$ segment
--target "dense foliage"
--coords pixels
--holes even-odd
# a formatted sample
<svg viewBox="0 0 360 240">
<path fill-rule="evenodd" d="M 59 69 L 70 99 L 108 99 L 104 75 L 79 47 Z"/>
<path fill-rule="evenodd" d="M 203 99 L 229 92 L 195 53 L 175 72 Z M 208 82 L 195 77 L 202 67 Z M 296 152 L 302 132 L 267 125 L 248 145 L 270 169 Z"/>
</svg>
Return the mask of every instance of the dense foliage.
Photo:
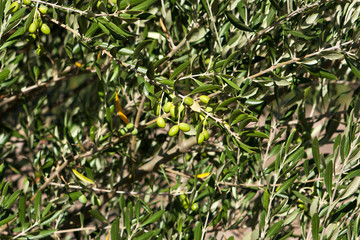
<svg viewBox="0 0 360 240">
<path fill-rule="evenodd" d="M 358 80 L 360 76 L 359 46 L 360 28 L 360 5 L 359 1 L 333 0 L 128 0 L 22 1 L 0 0 L 0 229 L 1 239 L 209 239 L 358 239 L 360 226 L 359 169 L 360 148 Z"/>
</svg>

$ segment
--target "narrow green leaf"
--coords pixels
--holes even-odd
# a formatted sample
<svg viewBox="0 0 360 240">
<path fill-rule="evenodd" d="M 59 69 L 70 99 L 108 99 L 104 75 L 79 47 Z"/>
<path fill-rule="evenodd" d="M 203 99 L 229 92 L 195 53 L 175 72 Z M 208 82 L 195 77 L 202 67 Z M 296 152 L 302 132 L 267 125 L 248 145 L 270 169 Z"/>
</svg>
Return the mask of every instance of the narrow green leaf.
<svg viewBox="0 0 360 240">
<path fill-rule="evenodd" d="M 154 80 L 155 78 L 154 66 L 152 62 L 150 62 L 148 66 L 148 69 L 146 74 L 149 79 Z"/>
<path fill-rule="evenodd" d="M 262 104 L 264 101 L 262 100 L 251 99 L 247 99 L 245 102 L 245 104 L 250 105 L 250 106 Z"/>
<path fill-rule="evenodd" d="M 278 195 L 282 193 L 284 191 L 291 187 L 292 183 L 293 184 L 297 177 L 297 175 L 296 175 L 291 178 L 285 181 L 279 188 L 276 192 L 276 195 Z"/>
<path fill-rule="evenodd" d="M 119 218 L 116 218 L 112 224 L 111 229 L 111 240 L 118 240 L 120 239 L 119 226 Z"/>
<path fill-rule="evenodd" d="M 159 219 L 160 219 L 163 214 L 164 214 L 165 210 L 163 210 L 163 209 L 151 215 L 150 216 L 150 217 L 145 220 L 141 225 L 141 227 L 143 227 L 147 225 L 155 222 Z"/>
<path fill-rule="evenodd" d="M 328 193 L 331 198 L 332 195 L 332 184 L 333 178 L 332 180 L 333 165 L 331 160 L 330 160 L 326 167 L 324 175 L 325 185 Z"/>
<path fill-rule="evenodd" d="M 337 79 L 336 75 L 333 74 L 325 70 L 325 69 L 313 67 L 307 66 L 309 65 L 302 64 L 303 67 L 312 75 L 316 77 L 325 78 L 329 79 L 330 80 L 335 80 Z"/>
<path fill-rule="evenodd" d="M 27 239 L 32 240 L 32 239 L 36 240 L 34 239 L 39 239 L 44 238 L 51 235 L 58 230 L 56 229 L 52 229 L 50 230 L 45 230 L 41 231 L 36 235 L 28 235 L 24 238 Z"/>
<path fill-rule="evenodd" d="M 237 18 L 232 14 L 228 11 L 225 12 L 225 13 L 231 23 L 237 28 L 244 31 L 254 32 L 254 30 L 249 27 L 239 19 Z"/>
<path fill-rule="evenodd" d="M 89 213 L 94 217 L 101 222 L 106 223 L 107 221 L 105 217 L 97 210 L 95 209 L 91 209 L 93 210 L 89 210 Z"/>
<path fill-rule="evenodd" d="M 4 219 L 0 221 L 0 227 L 4 225 L 9 223 L 11 221 L 17 216 L 14 214 L 15 215 L 11 215 Z"/>
<path fill-rule="evenodd" d="M 265 211 L 268 211 L 269 203 L 270 196 L 268 190 L 268 188 L 266 188 L 263 194 L 262 201 L 263 209 L 264 207 Z"/>
<path fill-rule="evenodd" d="M 172 80 L 174 80 L 180 73 L 184 72 L 184 71 L 190 64 L 189 60 L 188 62 L 187 60 L 186 62 L 177 67 L 174 71 L 169 79 Z"/>
<path fill-rule="evenodd" d="M 196 226 L 195 225 L 194 234 L 194 240 L 200 240 L 202 235 L 202 226 L 201 222 L 198 222 Z"/>
<path fill-rule="evenodd" d="M 205 84 L 207 85 L 200 86 L 193 90 L 190 94 L 190 95 L 202 92 L 206 92 L 218 89 L 222 88 L 221 87 L 217 85 Z"/>
<path fill-rule="evenodd" d="M 134 7 L 129 10 L 134 11 L 145 10 L 147 9 L 158 1 L 159 0 L 148 0 L 144 1 L 142 0 L 141 3 Z"/>
<path fill-rule="evenodd" d="M 294 164 L 301 160 L 305 154 L 304 147 L 300 147 L 299 149 L 292 153 L 291 154 L 291 155 L 286 157 L 285 163 L 292 163 Z"/>
<path fill-rule="evenodd" d="M 312 200 L 301 193 L 297 191 L 294 190 L 292 191 L 295 195 L 296 196 L 300 199 L 305 203 L 311 204 L 312 202 Z"/>
<path fill-rule="evenodd" d="M 157 229 L 155 230 L 149 231 L 145 233 L 138 237 L 134 238 L 134 240 L 146 240 L 151 239 L 152 236 L 155 236 L 159 234 L 160 230 L 161 229 Z"/>
<path fill-rule="evenodd" d="M 266 239 L 270 238 L 274 235 L 278 233 L 279 233 L 279 231 L 283 224 L 284 220 L 281 220 L 277 222 L 271 226 L 266 235 Z"/>
<path fill-rule="evenodd" d="M 158 60 L 154 63 L 154 69 L 156 69 L 163 63 L 169 59 L 169 57 L 165 57 L 163 58 L 162 58 Z"/>
<path fill-rule="evenodd" d="M 20 190 L 17 190 L 9 197 L 4 205 L 4 209 L 9 209 L 17 199 L 20 194 Z"/>
<path fill-rule="evenodd" d="M 40 211 L 41 202 L 41 198 L 42 192 L 40 191 L 38 191 L 35 197 L 34 202 L 34 212 L 36 221 L 39 221 L 40 219 L 40 215 L 41 209 Z"/>
<path fill-rule="evenodd" d="M 230 80 L 229 80 L 224 77 L 221 78 L 228 84 L 228 85 L 236 90 L 240 91 L 241 89 L 238 85 Z"/>
<path fill-rule="evenodd" d="M 314 161 L 316 166 L 318 170 L 319 173 L 320 171 L 320 159 L 319 146 L 317 137 L 315 137 L 313 141 L 312 148 L 312 152 Z"/>
<path fill-rule="evenodd" d="M 133 59 L 136 59 L 138 56 L 141 50 L 145 48 L 145 46 L 152 42 L 154 40 L 149 39 L 151 40 L 146 40 L 139 43 L 136 47 L 133 54 Z"/>
<path fill-rule="evenodd" d="M 355 177 L 353 181 L 348 186 L 344 192 L 340 197 L 341 197 L 340 200 L 342 199 L 346 199 L 352 195 L 358 190 L 360 183 L 360 177 L 358 176 L 356 177 Z"/>
<path fill-rule="evenodd" d="M 312 239 L 317 240 L 319 239 L 319 217 L 317 213 L 314 213 L 311 219 L 311 225 L 312 235 Z"/>
<path fill-rule="evenodd" d="M 53 214 L 49 214 L 46 218 L 42 220 L 42 221 L 40 225 L 42 225 L 40 226 L 48 224 L 52 222 L 56 219 L 57 219 L 59 215 L 63 212 L 63 210 L 59 210 L 57 211 Z"/>
<path fill-rule="evenodd" d="M 23 194 L 20 198 L 19 203 L 19 217 L 21 225 L 21 228 L 23 231 L 25 223 L 26 205 L 26 200 L 24 195 Z"/>
<path fill-rule="evenodd" d="M 222 102 L 216 107 L 215 112 L 216 112 L 220 110 L 228 109 L 229 104 L 231 104 L 231 103 L 240 99 L 240 97 L 235 97 L 227 99 L 226 100 Z"/>
<path fill-rule="evenodd" d="M 348 58 L 345 54 L 345 59 L 348 65 L 350 66 L 351 70 L 355 76 L 359 79 L 360 79 L 360 71 L 358 66 L 360 65 L 358 64 L 356 64 L 355 60 L 349 57 Z"/>
</svg>

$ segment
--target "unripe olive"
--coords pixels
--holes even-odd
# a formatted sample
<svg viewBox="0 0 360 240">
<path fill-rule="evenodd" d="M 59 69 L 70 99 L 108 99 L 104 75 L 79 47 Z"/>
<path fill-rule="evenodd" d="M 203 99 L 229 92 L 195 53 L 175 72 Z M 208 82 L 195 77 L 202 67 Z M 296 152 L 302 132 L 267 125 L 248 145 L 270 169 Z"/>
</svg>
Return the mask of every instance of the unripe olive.
<svg viewBox="0 0 360 240">
<path fill-rule="evenodd" d="M 193 99 L 189 97 L 185 97 L 184 101 L 184 105 L 185 104 L 189 106 L 191 106 L 193 103 Z"/>
<path fill-rule="evenodd" d="M 156 121 L 158 126 L 158 127 L 163 128 L 164 128 L 166 124 L 164 119 L 162 117 L 158 117 Z"/>
<path fill-rule="evenodd" d="M 18 11 L 19 7 L 19 3 L 17 2 L 13 2 L 10 6 L 10 7 L 12 10 L 12 12 L 14 12 Z"/>
<path fill-rule="evenodd" d="M 124 128 L 121 128 L 119 131 L 122 136 L 126 134 L 126 132 Z"/>
<path fill-rule="evenodd" d="M 160 104 L 157 104 L 155 107 L 154 111 L 155 115 L 159 115 L 160 113 Z"/>
<path fill-rule="evenodd" d="M 177 134 L 179 131 L 179 126 L 178 125 L 174 125 L 176 126 L 171 127 L 168 133 L 169 136 L 173 136 L 177 135 Z"/>
<path fill-rule="evenodd" d="M 187 195 L 184 194 L 180 195 L 181 200 L 184 201 L 185 201 L 187 197 L 185 196 Z"/>
<path fill-rule="evenodd" d="M 37 27 L 35 23 L 33 23 L 35 22 L 31 23 L 28 29 L 29 32 L 31 33 L 35 33 L 37 29 Z"/>
<path fill-rule="evenodd" d="M 207 141 L 208 140 L 210 136 L 207 130 L 205 128 L 203 131 L 204 136 L 204 140 Z"/>
<path fill-rule="evenodd" d="M 43 14 L 46 14 L 48 10 L 48 7 L 44 5 L 42 5 L 39 7 L 39 11 Z"/>
<path fill-rule="evenodd" d="M 87 199 L 85 195 L 81 195 L 78 199 L 84 206 L 87 202 Z"/>
<path fill-rule="evenodd" d="M 169 113 L 172 106 L 173 106 L 172 102 L 167 102 L 163 107 L 163 109 L 165 113 Z"/>
<path fill-rule="evenodd" d="M 36 38 L 36 35 L 34 34 L 29 34 L 29 36 L 26 40 L 29 42 L 33 42 Z"/>
<path fill-rule="evenodd" d="M 40 28 L 39 27 L 42 23 L 41 19 L 40 18 L 38 19 L 39 18 L 35 18 L 33 22 L 35 24 L 36 28 Z"/>
<path fill-rule="evenodd" d="M 111 0 L 112 3 L 116 4 L 117 2 L 117 0 Z"/>
<path fill-rule="evenodd" d="M 42 24 L 41 27 L 41 29 L 40 29 L 42 33 L 46 34 L 46 35 L 50 34 L 51 30 L 50 32 L 50 29 L 47 24 Z"/>
<path fill-rule="evenodd" d="M 127 129 L 130 130 L 134 127 L 133 123 L 128 123 L 126 126 Z"/>
<path fill-rule="evenodd" d="M 201 102 L 204 102 L 202 103 L 207 104 L 209 101 L 210 99 L 211 98 L 205 95 L 201 95 L 199 98 Z"/>
<path fill-rule="evenodd" d="M 204 141 L 205 137 L 203 133 L 200 133 L 197 140 L 198 144 L 200 144 Z"/>
<path fill-rule="evenodd" d="M 206 107 L 205 111 L 207 112 L 211 112 L 210 113 L 214 110 L 213 109 L 212 107 Z"/>
<path fill-rule="evenodd" d="M 36 51 L 38 56 L 41 56 L 44 52 L 44 50 L 42 46 L 40 45 L 39 44 Z"/>
<path fill-rule="evenodd" d="M 191 205 L 191 209 L 194 211 L 196 211 L 200 208 L 199 207 L 198 203 L 194 203 Z"/>
<path fill-rule="evenodd" d="M 170 114 L 172 118 L 176 118 L 176 108 L 173 104 L 170 109 Z"/>
<path fill-rule="evenodd" d="M 138 133 L 138 129 L 136 128 L 132 130 L 131 134 L 133 135 L 137 135 Z"/>
<path fill-rule="evenodd" d="M 190 131 L 190 127 L 189 124 L 185 123 L 180 123 L 179 126 L 180 130 L 185 131 L 183 132 L 187 132 Z"/>
<path fill-rule="evenodd" d="M 23 0 L 23 3 L 26 5 L 30 5 L 31 4 L 31 0 Z"/>
</svg>

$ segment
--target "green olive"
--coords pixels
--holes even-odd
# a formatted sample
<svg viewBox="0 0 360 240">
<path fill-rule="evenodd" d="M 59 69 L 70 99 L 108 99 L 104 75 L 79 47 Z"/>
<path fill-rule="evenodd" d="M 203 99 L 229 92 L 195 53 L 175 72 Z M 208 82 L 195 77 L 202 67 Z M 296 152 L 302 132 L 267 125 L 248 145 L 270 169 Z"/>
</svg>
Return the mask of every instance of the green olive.
<svg viewBox="0 0 360 240">
<path fill-rule="evenodd" d="M 185 201 L 187 197 L 185 196 L 187 195 L 184 194 L 180 195 L 181 200 L 184 201 Z"/>
<path fill-rule="evenodd" d="M 172 106 L 173 106 L 172 102 L 167 102 L 163 107 L 163 109 L 165 113 L 169 113 Z"/>
<path fill-rule="evenodd" d="M 191 129 L 189 124 L 185 123 L 180 123 L 179 126 L 180 130 L 181 130 L 185 132 L 191 131 L 189 130 Z"/>
<path fill-rule="evenodd" d="M 127 129 L 130 130 L 134 128 L 134 124 L 132 123 L 128 123 L 126 126 Z"/>
<path fill-rule="evenodd" d="M 44 51 L 43 47 L 40 45 L 39 44 L 36 51 L 38 56 L 39 56 L 43 55 Z"/>
<path fill-rule="evenodd" d="M 191 205 L 191 209 L 194 211 L 196 211 L 200 208 L 199 207 L 198 203 L 194 203 Z"/>
<path fill-rule="evenodd" d="M 29 36 L 26 40 L 29 42 L 33 42 L 36 38 L 36 35 L 34 34 L 29 34 Z"/>
<path fill-rule="evenodd" d="M 164 119 L 162 117 L 158 117 L 156 121 L 158 126 L 158 127 L 163 128 L 164 128 L 166 124 Z"/>
<path fill-rule="evenodd" d="M 176 126 L 171 127 L 168 133 L 169 136 L 174 136 L 178 134 L 179 130 L 179 126 L 178 125 L 174 125 Z"/>
<path fill-rule="evenodd" d="M 197 140 L 198 144 L 200 144 L 204 141 L 205 137 L 203 133 L 200 133 Z"/>
<path fill-rule="evenodd" d="M 30 5 L 31 4 L 31 0 L 23 0 L 23 3 L 26 5 Z"/>
<path fill-rule="evenodd" d="M 176 108 L 173 104 L 170 109 L 170 114 L 172 118 L 176 118 Z"/>
<path fill-rule="evenodd" d="M 191 106 L 193 103 L 193 99 L 189 97 L 185 97 L 184 101 L 184 105 L 185 104 L 189 106 Z"/>
<path fill-rule="evenodd" d="M 85 195 L 81 195 L 78 199 L 84 206 L 87 202 L 87 199 Z"/>
<path fill-rule="evenodd" d="M 138 133 L 138 129 L 136 128 L 132 130 L 131 134 L 133 135 L 137 135 Z"/>
<path fill-rule="evenodd" d="M 124 128 L 121 128 L 119 131 L 122 136 L 126 134 L 126 132 Z"/>
<path fill-rule="evenodd" d="M 51 30 L 50 32 L 50 29 L 47 24 L 42 24 L 41 27 L 41 29 L 40 29 L 42 33 L 44 33 L 46 35 L 50 34 Z"/>
<path fill-rule="evenodd" d="M 117 0 L 110 0 L 112 3 L 117 4 Z"/>
<path fill-rule="evenodd" d="M 210 100 L 210 98 L 209 97 L 205 95 L 201 95 L 199 98 L 202 103 L 207 104 Z"/>
<path fill-rule="evenodd" d="M 19 3 L 17 2 L 13 2 L 10 6 L 10 7 L 12 10 L 12 12 L 14 12 L 18 11 L 19 7 Z"/>
<path fill-rule="evenodd" d="M 210 113 L 214 110 L 213 109 L 212 107 L 206 107 L 205 111 L 207 112 L 211 112 Z"/>
<path fill-rule="evenodd" d="M 156 104 L 156 107 L 155 105 L 154 111 L 155 115 L 159 115 L 160 113 L 160 104 Z"/>
<path fill-rule="evenodd" d="M 38 10 L 43 14 L 46 14 L 48 10 L 48 7 L 44 5 L 41 5 Z"/>
<path fill-rule="evenodd" d="M 208 140 L 210 136 L 207 130 L 205 128 L 203 131 L 204 136 L 204 140 L 207 141 Z"/>
<path fill-rule="evenodd" d="M 29 32 L 31 33 L 35 33 L 37 29 L 37 27 L 35 23 L 33 23 L 35 22 L 31 23 L 28 29 Z"/>
</svg>

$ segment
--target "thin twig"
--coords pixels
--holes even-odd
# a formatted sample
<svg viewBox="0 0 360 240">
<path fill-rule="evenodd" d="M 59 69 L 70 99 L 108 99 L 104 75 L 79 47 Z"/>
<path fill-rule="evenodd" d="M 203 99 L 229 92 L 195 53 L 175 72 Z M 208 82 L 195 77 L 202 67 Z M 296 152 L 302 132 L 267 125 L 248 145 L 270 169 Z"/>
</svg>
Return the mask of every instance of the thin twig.
<svg viewBox="0 0 360 240">
<path fill-rule="evenodd" d="M 175 196 L 186 194 L 190 194 L 193 192 L 189 192 L 179 191 L 181 192 L 176 191 L 171 193 L 159 192 L 142 192 L 128 191 L 116 190 L 106 189 L 94 187 L 84 187 L 77 185 L 70 185 L 52 182 L 49 185 L 55 186 L 80 190 L 89 190 L 89 189 L 96 192 L 107 193 L 112 193 L 130 195 L 134 196 L 139 195 L 149 195 L 151 196 L 156 195 Z"/>
<path fill-rule="evenodd" d="M 145 104 L 146 97 L 147 96 L 143 95 L 138 109 L 134 124 L 134 128 L 137 129 L 139 125 L 141 115 L 143 111 L 144 104 Z M 133 159 L 135 158 L 136 142 L 136 135 L 133 135 L 131 141 L 131 155 Z"/>
</svg>

